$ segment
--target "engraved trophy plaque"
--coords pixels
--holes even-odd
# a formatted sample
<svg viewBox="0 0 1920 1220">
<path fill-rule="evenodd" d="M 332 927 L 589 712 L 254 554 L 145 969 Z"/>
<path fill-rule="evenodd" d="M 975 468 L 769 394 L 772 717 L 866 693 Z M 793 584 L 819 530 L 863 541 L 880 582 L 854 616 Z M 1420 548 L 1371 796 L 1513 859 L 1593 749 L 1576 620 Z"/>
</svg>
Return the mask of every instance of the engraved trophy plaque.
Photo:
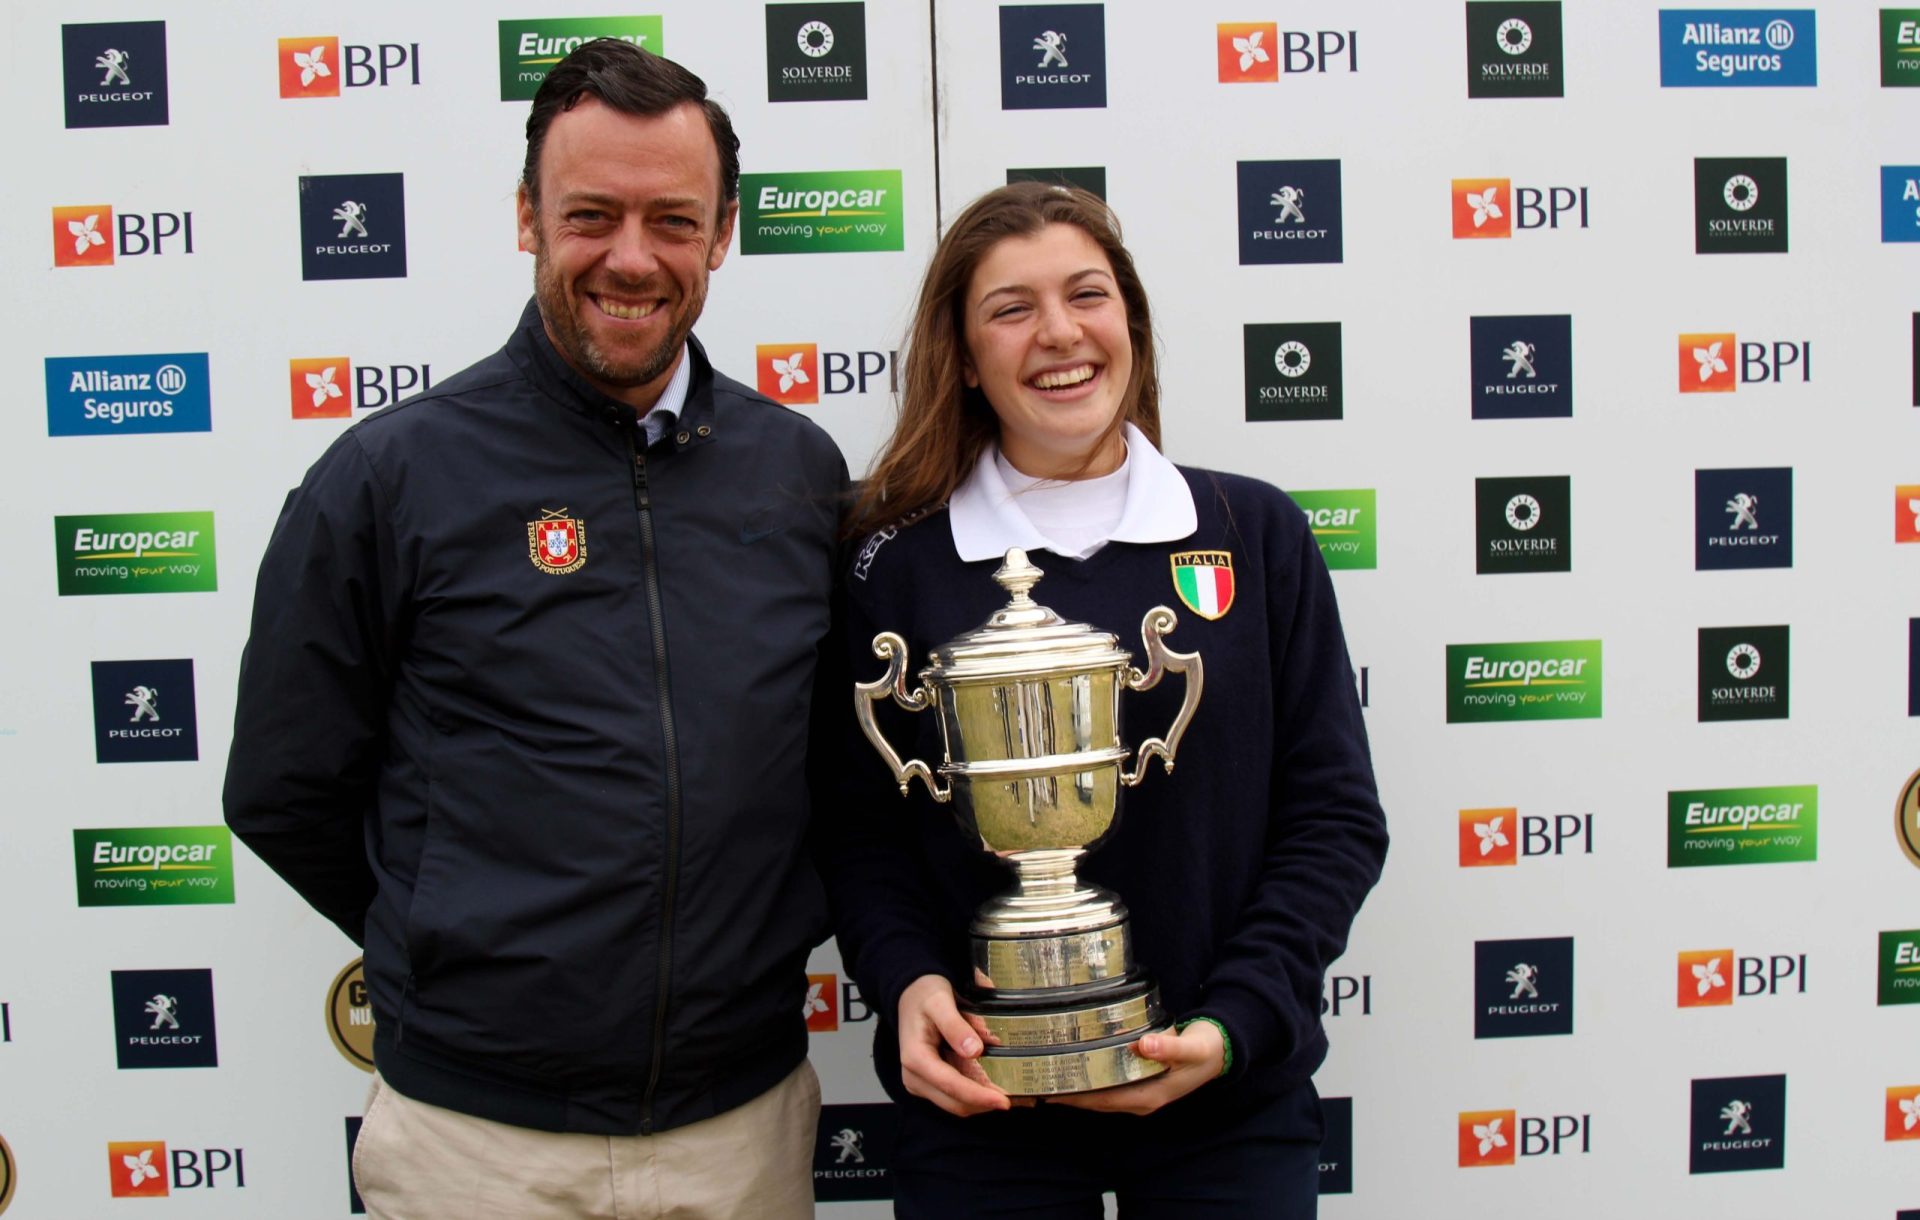
<svg viewBox="0 0 1920 1220">
<path fill-rule="evenodd" d="M 1029 595 L 1043 573 L 1016 547 L 993 576 L 1012 598 L 983 625 L 936 648 L 912 692 L 906 687 L 907 647 L 895 632 L 876 635 L 872 650 L 889 665 L 882 678 L 856 686 L 855 716 L 905 794 L 916 777 L 938 802 L 950 803 L 964 828 L 1015 870 L 1017 887 L 982 904 L 970 924 L 974 986 L 961 988 L 960 1007 L 987 1027 L 987 1047 L 978 1062 L 989 1080 L 1012 1096 L 1042 1096 L 1106 1088 L 1159 1074 L 1166 1066 L 1134 1053 L 1139 1037 L 1168 1028 L 1157 988 L 1134 958 L 1126 908 L 1113 892 L 1077 880 L 1076 862 L 1115 829 L 1121 787 L 1138 785 L 1156 755 L 1171 772 L 1178 744 L 1198 705 L 1204 679 L 1200 656 L 1165 648 L 1177 617 L 1162 605 L 1147 612 L 1141 628 L 1148 668 L 1136 669 L 1114 635 L 1062 619 Z M 1121 693 L 1151 689 L 1169 671 L 1185 675 L 1184 700 L 1165 738 L 1148 738 L 1136 753 L 1121 741 Z M 910 712 L 937 708 L 945 757 L 936 770 L 917 758 L 903 763 L 875 723 L 874 704 L 888 697 Z"/>
</svg>

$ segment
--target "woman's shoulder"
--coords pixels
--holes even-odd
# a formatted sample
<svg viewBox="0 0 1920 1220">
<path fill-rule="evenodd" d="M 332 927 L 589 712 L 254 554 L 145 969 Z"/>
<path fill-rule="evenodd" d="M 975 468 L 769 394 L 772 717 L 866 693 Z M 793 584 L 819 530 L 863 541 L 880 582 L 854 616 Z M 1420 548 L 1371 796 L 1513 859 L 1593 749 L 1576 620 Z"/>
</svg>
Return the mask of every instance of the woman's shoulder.
<svg viewBox="0 0 1920 1220">
<path fill-rule="evenodd" d="M 915 510 L 869 531 L 855 541 L 849 574 L 854 582 L 866 583 L 916 563 L 937 562 L 943 559 L 957 560 L 948 523 L 947 504 L 943 502 Z"/>
</svg>

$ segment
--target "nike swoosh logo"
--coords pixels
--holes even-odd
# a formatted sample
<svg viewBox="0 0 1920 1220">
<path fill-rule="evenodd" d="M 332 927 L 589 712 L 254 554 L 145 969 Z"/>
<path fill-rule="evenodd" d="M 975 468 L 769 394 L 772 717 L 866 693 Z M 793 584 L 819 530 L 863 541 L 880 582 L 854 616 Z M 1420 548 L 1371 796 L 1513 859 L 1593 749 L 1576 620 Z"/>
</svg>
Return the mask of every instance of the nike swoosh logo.
<svg viewBox="0 0 1920 1220">
<path fill-rule="evenodd" d="M 765 528 L 755 528 L 751 527 L 743 528 L 740 541 L 744 544 L 751 544 L 777 533 L 784 529 L 783 525 L 776 524 Z"/>
</svg>

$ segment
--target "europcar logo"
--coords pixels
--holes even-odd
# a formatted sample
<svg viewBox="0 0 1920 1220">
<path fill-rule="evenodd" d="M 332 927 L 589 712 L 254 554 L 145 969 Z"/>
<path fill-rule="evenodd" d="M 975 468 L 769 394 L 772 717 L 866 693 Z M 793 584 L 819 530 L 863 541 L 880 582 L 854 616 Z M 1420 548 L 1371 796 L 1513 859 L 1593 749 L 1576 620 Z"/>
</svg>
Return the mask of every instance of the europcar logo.
<svg viewBox="0 0 1920 1220">
<path fill-rule="evenodd" d="M 1697 469 L 1695 476 L 1695 557 L 1697 570 L 1716 570 L 1791 567 L 1793 563 L 1793 497 L 1791 468 Z"/>
<path fill-rule="evenodd" d="M 214 524 L 212 512 L 187 512 L 65 516 L 54 518 L 59 596 L 216 591 L 217 587 Z"/>
<path fill-rule="evenodd" d="M 1790 707 L 1790 628 L 1786 625 L 1743 627 L 1700 628 L 1698 648 L 1698 719 L 1702 722 L 1788 719 Z"/>
<path fill-rule="evenodd" d="M 1472 418 L 1501 419 L 1569 417 L 1573 409 L 1571 317 L 1567 315 L 1473 317 L 1470 322 Z"/>
<path fill-rule="evenodd" d="M 337 974 L 328 988 L 325 1010 L 326 1025 L 330 1040 L 343 1059 L 356 1068 L 369 1073 L 374 1071 L 373 1047 L 375 1022 L 368 989 L 365 979 L 362 959 L 356 958 Z"/>
<path fill-rule="evenodd" d="M 530 20 L 500 20 L 498 30 L 501 101 L 531 100 L 553 66 L 584 42 L 604 37 L 626 41 L 655 54 L 664 54 L 662 17 L 648 16 L 561 18 Z"/>
<path fill-rule="evenodd" d="M 1881 61 L 1881 83 L 1883 87 L 1920 87 L 1920 9 L 1906 8 L 1882 8 L 1879 13 Z"/>
<path fill-rule="evenodd" d="M 1532 476 L 1511 478 L 1482 478 L 1475 481 L 1476 525 L 1476 574 L 1571 572 L 1571 497 L 1569 476 Z"/>
<path fill-rule="evenodd" d="M 1879 975 L 1878 1004 L 1882 1006 L 1920 1003 L 1920 929 L 1899 931 L 1884 931 L 1879 934 Z"/>
<path fill-rule="evenodd" d="M 404 278 L 407 273 L 407 246 L 404 175 L 397 173 L 301 176 L 298 183 L 302 277 L 306 281 L 375 278 Z"/>
<path fill-rule="evenodd" d="M 892 1169 L 897 1121 L 892 1103 L 824 1104 L 819 1111 L 812 1173 L 815 1202 L 833 1202 L 888 1199 L 894 1196 Z"/>
<path fill-rule="evenodd" d="M 1082 189 L 1104 200 L 1106 196 L 1106 168 L 1098 166 L 1083 167 L 1042 167 L 1012 168 L 1007 171 L 1006 179 L 1008 184 L 1020 182 L 1037 182 L 1055 184 Z"/>
<path fill-rule="evenodd" d="M 1476 941 L 1474 956 L 1475 1001 L 1474 1036 L 1479 1039 L 1573 1034 L 1574 1030 L 1574 940 L 1570 937 Z"/>
<path fill-rule="evenodd" d="M 357 410 L 372 410 L 396 403 L 412 394 L 432 388 L 430 364 L 424 363 L 381 363 L 338 357 L 296 358 L 289 361 L 289 382 L 291 417 L 296 420 L 349 418 Z"/>
<path fill-rule="evenodd" d="M 1335 570 L 1377 569 L 1377 525 L 1375 489 L 1293 491 L 1288 494 L 1305 513 L 1326 566 Z"/>
<path fill-rule="evenodd" d="M 284 99 L 341 97 L 341 89 L 421 84 L 420 43 L 391 43 L 369 44 L 344 43 L 336 36 L 307 36 L 278 39 L 279 96 Z"/>
<path fill-rule="evenodd" d="M 194 253 L 191 211 L 119 212 L 110 204 L 53 207 L 52 214 L 53 265 L 59 268 L 113 266 L 118 258 Z"/>
<path fill-rule="evenodd" d="M 1466 809 L 1459 811 L 1458 853 L 1460 867 L 1513 867 L 1524 857 L 1594 854 L 1594 814 L 1520 815 L 1515 807 Z"/>
<path fill-rule="evenodd" d="M 1782 253 L 1789 252 L 1787 159 L 1781 157 L 1695 158 L 1694 186 L 1696 227 L 1695 244 L 1697 254 Z"/>
<path fill-rule="evenodd" d="M 1236 168 L 1239 233 L 1239 263 L 1245 264 L 1337 263 L 1343 261 L 1343 236 L 1340 162 L 1336 160 L 1299 160 L 1291 161 L 1240 161 Z"/>
<path fill-rule="evenodd" d="M 207 353 L 167 353 L 135 356 L 49 357 L 44 361 L 49 436 L 82 436 L 138 433 L 205 432 L 211 429 Z"/>
<path fill-rule="evenodd" d="M 1600 718 L 1602 714 L 1602 643 L 1599 639 L 1531 642 L 1447 645 L 1447 723 L 1549 719 Z"/>
<path fill-rule="evenodd" d="M 1343 416 L 1343 369 L 1341 324 L 1337 322 L 1245 324 L 1243 334 L 1246 406 L 1245 417 L 1249 422 L 1336 420 Z"/>
<path fill-rule="evenodd" d="M 1104 4 L 1050 4 L 1046 5 L 1002 5 L 999 14 L 1002 109 L 1100 108 L 1107 104 L 1107 73 L 1105 57 Z"/>
<path fill-rule="evenodd" d="M 1818 789 L 1814 784 L 1768 787 L 1670 791 L 1668 795 L 1668 868 L 1675 868 L 1813 861 L 1817 859 L 1818 821 Z"/>
<path fill-rule="evenodd" d="M 904 250 L 904 210 L 900 170 L 873 170 L 761 174 L 742 174 L 740 188 L 741 210 L 738 228 L 743 255 L 887 251 Z"/>
<path fill-rule="evenodd" d="M 1564 97 L 1563 42 L 1560 2 L 1501 2 L 1474 0 L 1466 4 L 1468 94 L 1469 98 Z"/>
<path fill-rule="evenodd" d="M 1738 10 L 1662 9 L 1659 14 L 1661 87 L 1813 86 L 1817 84 L 1815 13 L 1813 9 L 1754 9 Z"/>
<path fill-rule="evenodd" d="M 73 830 L 78 902 L 81 907 L 234 903 L 231 841 L 225 825 Z"/>
<path fill-rule="evenodd" d="M 1457 239 L 1512 238 L 1516 227 L 1521 231 L 1568 228 L 1589 228 L 1589 187 L 1514 187 L 1508 178 L 1470 178 L 1451 181 L 1452 236 Z"/>
<path fill-rule="evenodd" d="M 1691 1081 L 1689 1173 L 1698 1174 L 1784 1168 L 1786 1134 L 1786 1077 L 1782 1075 L 1701 1079 Z"/>
<path fill-rule="evenodd" d="M 821 2 L 767 4 L 765 12 L 768 100 L 775 103 L 866 99 L 867 95 L 867 63 L 864 2 Z"/>
<path fill-rule="evenodd" d="M 62 25 L 65 125 L 68 129 L 157 125 L 169 124 L 168 72 L 165 21 L 138 21 Z"/>
<path fill-rule="evenodd" d="M 1807 994 L 1808 960 L 1807 953 L 1740 956 L 1730 949 L 1682 951 L 1677 960 L 1677 1007 L 1684 1008 L 1731 1006 L 1736 998 L 1773 997 L 1788 993 Z"/>
</svg>

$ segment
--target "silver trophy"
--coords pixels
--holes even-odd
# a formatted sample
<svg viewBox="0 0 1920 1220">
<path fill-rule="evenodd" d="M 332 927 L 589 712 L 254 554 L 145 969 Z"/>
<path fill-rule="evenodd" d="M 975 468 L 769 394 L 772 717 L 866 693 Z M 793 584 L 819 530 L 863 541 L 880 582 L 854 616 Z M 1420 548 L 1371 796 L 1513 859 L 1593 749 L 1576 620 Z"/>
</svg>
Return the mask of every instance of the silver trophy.
<svg viewBox="0 0 1920 1220">
<path fill-rule="evenodd" d="M 970 925 L 975 986 L 961 989 L 960 1008 L 982 1020 L 989 1037 L 979 1062 L 988 1079 L 1012 1096 L 1042 1096 L 1106 1088 L 1159 1074 L 1166 1066 L 1134 1053 L 1139 1037 L 1168 1028 L 1157 987 L 1134 960 L 1127 910 L 1113 892 L 1078 881 L 1076 862 L 1115 830 L 1121 786 L 1137 786 L 1156 755 L 1171 772 L 1178 744 L 1198 705 L 1204 676 L 1199 655 L 1168 650 L 1163 641 L 1177 619 L 1165 606 L 1148 611 L 1141 627 L 1149 667 L 1137 670 L 1114 635 L 1063 619 L 1028 596 L 1043 573 L 1016 547 L 993 576 L 1012 598 L 983 625 L 936 648 L 913 691 L 906 689 L 907 647 L 899 635 L 885 631 L 871 645 L 889 669 L 874 682 L 857 684 L 855 715 L 905 793 L 917 777 L 938 802 L 950 802 L 965 829 L 1015 870 L 1017 887 L 984 903 Z M 1124 769 L 1132 751 L 1121 740 L 1121 690 L 1149 690 L 1170 670 L 1186 676 L 1183 703 L 1166 737 L 1143 741 L 1131 770 Z M 876 725 L 873 705 L 889 696 L 910 712 L 938 707 L 945 759 L 936 771 L 918 758 L 904 763 Z"/>
</svg>

